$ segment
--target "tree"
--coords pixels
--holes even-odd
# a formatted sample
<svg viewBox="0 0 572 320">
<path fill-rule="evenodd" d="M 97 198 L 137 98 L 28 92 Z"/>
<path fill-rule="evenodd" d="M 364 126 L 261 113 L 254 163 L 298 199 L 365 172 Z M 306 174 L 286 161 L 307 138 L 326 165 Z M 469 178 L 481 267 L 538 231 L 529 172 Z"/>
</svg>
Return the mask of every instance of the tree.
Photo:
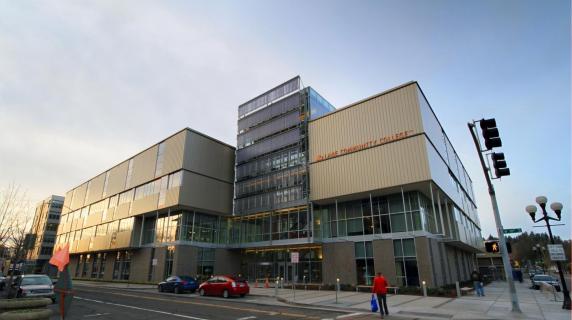
<svg viewBox="0 0 572 320">
<path fill-rule="evenodd" d="M 0 191 L 0 247 L 9 248 L 12 253 L 10 260 L 12 265 L 11 269 L 16 270 L 18 264 L 24 258 L 26 251 L 26 235 L 29 228 L 29 222 L 33 219 L 30 219 L 33 214 L 25 192 L 21 191 L 20 187 L 13 184 Z M 13 293 L 11 291 L 12 277 L 8 277 L 6 286 L 9 290 L 5 290 L 7 297 Z"/>
</svg>

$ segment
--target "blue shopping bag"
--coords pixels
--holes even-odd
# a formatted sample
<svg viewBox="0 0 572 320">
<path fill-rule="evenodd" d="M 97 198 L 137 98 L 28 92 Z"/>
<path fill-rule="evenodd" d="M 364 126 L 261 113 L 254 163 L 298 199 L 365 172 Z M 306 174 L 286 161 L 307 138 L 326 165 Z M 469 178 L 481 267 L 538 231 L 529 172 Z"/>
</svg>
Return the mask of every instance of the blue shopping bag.
<svg viewBox="0 0 572 320">
<path fill-rule="evenodd" d="M 378 310 L 378 306 L 376 297 L 372 294 L 371 303 L 371 311 L 373 312 L 377 312 Z"/>
</svg>

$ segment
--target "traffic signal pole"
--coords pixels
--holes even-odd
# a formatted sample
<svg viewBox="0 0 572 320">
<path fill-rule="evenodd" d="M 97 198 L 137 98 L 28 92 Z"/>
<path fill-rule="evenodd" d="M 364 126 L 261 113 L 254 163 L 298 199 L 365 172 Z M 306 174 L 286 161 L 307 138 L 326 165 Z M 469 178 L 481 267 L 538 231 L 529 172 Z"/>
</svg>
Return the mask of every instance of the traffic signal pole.
<svg viewBox="0 0 572 320">
<path fill-rule="evenodd" d="M 497 202 L 494 188 L 486 165 L 484 159 L 478 138 L 475 132 L 475 125 L 472 123 L 467 123 L 476 148 L 487 183 L 493 209 L 494 216 L 497 229 L 499 240 L 500 251 L 506 278 L 507 280 L 511 297 L 512 308 L 512 312 L 518 313 L 522 313 L 519 304 L 515 286 L 512 275 L 512 268 L 510 264 L 506 242 Z"/>
</svg>

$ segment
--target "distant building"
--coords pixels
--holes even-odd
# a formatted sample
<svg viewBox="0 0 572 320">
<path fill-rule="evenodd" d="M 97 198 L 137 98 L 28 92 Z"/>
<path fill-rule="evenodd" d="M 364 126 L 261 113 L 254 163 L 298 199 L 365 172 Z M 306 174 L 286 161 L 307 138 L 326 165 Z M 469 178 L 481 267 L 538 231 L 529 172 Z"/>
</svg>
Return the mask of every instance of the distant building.
<svg viewBox="0 0 572 320">
<path fill-rule="evenodd" d="M 26 268 L 28 272 L 38 273 L 47 271 L 46 264 L 52 255 L 56 238 L 57 231 L 60 221 L 60 217 L 64 200 L 62 196 L 53 195 L 38 203 L 36 207 L 34 218 L 30 231 L 27 237 L 29 247 L 27 252 L 26 261 Z"/>
</svg>

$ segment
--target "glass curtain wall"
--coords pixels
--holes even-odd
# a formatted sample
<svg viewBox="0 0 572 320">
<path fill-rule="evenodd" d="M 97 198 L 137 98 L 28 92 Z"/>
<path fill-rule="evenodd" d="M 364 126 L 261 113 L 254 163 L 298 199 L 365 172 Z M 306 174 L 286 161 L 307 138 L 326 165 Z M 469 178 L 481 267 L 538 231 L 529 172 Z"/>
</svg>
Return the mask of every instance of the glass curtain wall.
<svg viewBox="0 0 572 320">
<path fill-rule="evenodd" d="M 374 263 L 372 243 L 371 241 L 367 241 L 363 242 L 355 242 L 355 260 L 357 275 L 357 284 L 362 285 L 371 285 L 374 275 Z"/>
<path fill-rule="evenodd" d="M 310 283 L 322 283 L 322 252 L 321 247 L 312 247 L 310 248 L 291 248 L 259 249 L 246 250 L 243 252 L 242 267 L 242 273 L 251 281 L 258 279 L 259 283 L 267 278 L 271 281 L 277 277 L 284 278 L 285 282 Z M 299 252 L 299 263 L 296 264 L 291 262 L 291 252 Z"/>
<path fill-rule="evenodd" d="M 397 239 L 393 240 L 397 283 L 401 286 L 419 286 L 419 276 L 416 255 L 414 239 Z"/>
</svg>

